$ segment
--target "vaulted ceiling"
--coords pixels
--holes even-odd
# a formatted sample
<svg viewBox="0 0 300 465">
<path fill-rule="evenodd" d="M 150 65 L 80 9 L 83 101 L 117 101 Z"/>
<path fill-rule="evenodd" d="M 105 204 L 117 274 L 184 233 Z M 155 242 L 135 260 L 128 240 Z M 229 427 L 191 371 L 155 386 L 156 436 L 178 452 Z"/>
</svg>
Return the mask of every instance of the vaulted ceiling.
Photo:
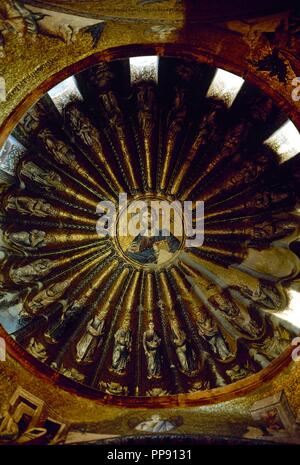
<svg viewBox="0 0 300 465">
<path fill-rule="evenodd" d="M 274 368 L 300 326 L 295 318 L 280 318 L 281 312 L 292 306 L 296 279 L 299 273 L 299 217 L 297 211 L 299 196 L 299 133 L 288 118 L 269 97 L 240 77 L 205 64 L 177 58 L 126 59 L 100 63 L 68 79 L 52 89 L 33 106 L 17 125 L 7 142 L 7 156 L 1 166 L 4 183 L 1 190 L 2 256 L 1 285 L 2 325 L 26 354 L 27 360 L 49 376 L 54 372 L 71 379 L 75 390 L 122 397 L 125 405 L 132 397 L 144 405 L 151 399 L 169 399 L 181 393 L 190 398 L 214 388 L 232 385 L 270 367 Z M 129 205 L 138 200 L 175 202 L 191 201 L 194 209 L 198 200 L 204 202 L 204 212 L 192 226 L 205 235 L 203 244 L 187 244 L 184 232 L 176 235 L 173 228 L 167 240 L 158 233 L 150 243 L 129 234 L 122 237 L 118 229 L 123 213 L 115 218 L 115 235 L 103 237 L 95 230 L 99 220 L 98 202 L 109 200 L 117 206 L 119 193 L 127 193 Z"/>
</svg>

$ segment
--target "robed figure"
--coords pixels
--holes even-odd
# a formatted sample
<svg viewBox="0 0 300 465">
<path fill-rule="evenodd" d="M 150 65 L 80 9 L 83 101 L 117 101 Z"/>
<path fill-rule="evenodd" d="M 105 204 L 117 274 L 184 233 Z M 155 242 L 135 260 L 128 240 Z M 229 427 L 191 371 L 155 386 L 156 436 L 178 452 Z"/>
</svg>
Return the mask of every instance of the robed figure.
<svg viewBox="0 0 300 465">
<path fill-rule="evenodd" d="M 121 327 L 116 331 L 114 338 L 114 345 L 112 359 L 112 365 L 111 370 L 120 375 L 125 374 L 126 366 L 128 362 L 130 354 L 132 341 L 132 337 L 130 328 L 129 321 L 125 320 Z"/>
<path fill-rule="evenodd" d="M 164 262 L 171 257 L 180 247 L 180 242 L 170 231 L 165 229 L 161 230 L 158 226 L 158 216 L 154 209 L 147 207 L 141 214 L 140 222 L 141 222 L 141 231 L 136 235 L 127 249 L 126 252 L 127 257 L 144 264 L 159 263 L 160 255 Z"/>
<path fill-rule="evenodd" d="M 62 340 L 65 335 L 72 326 L 76 321 L 79 316 L 81 315 L 84 308 L 84 304 L 85 300 L 83 298 L 81 302 L 80 300 L 75 301 L 72 305 L 67 307 L 63 312 L 60 319 L 53 324 L 45 333 L 46 340 L 50 343 L 55 344 Z"/>
<path fill-rule="evenodd" d="M 196 369 L 196 365 L 195 354 L 188 340 L 186 333 L 182 329 L 178 323 L 176 319 L 171 322 L 172 335 L 172 339 L 175 349 L 179 363 L 180 368 L 182 372 L 189 375 L 193 373 Z"/>
<path fill-rule="evenodd" d="M 154 329 L 154 323 L 150 321 L 148 328 L 143 335 L 143 345 L 145 353 L 147 364 L 148 379 L 157 378 L 161 378 L 161 365 L 162 365 L 160 348 L 161 344 L 161 339 Z"/>
<path fill-rule="evenodd" d="M 96 315 L 88 322 L 85 333 L 81 337 L 76 346 L 76 361 L 79 363 L 85 363 L 83 364 L 93 363 L 95 354 L 102 343 L 103 339 L 104 331 L 104 319 Z"/>
<path fill-rule="evenodd" d="M 158 263 L 159 250 L 161 249 L 166 251 L 170 257 L 177 251 L 180 245 L 180 241 L 173 235 L 169 232 L 164 230 L 157 230 L 154 236 L 147 236 L 145 231 L 143 231 L 135 237 L 126 251 L 126 255 L 130 258 L 141 263 L 147 264 L 148 263 Z"/>
<path fill-rule="evenodd" d="M 203 337 L 209 344 L 213 352 L 222 360 L 224 360 L 228 358 L 232 355 L 229 348 L 222 335 L 218 327 L 217 323 L 210 315 L 203 313 L 199 313 L 197 316 L 197 324 L 199 335 Z"/>
</svg>

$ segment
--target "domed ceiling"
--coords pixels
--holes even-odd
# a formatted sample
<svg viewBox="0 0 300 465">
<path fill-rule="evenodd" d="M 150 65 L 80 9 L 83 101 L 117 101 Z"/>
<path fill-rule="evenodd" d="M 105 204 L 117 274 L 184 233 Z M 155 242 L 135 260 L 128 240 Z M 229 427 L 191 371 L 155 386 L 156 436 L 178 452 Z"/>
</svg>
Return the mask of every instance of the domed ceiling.
<svg viewBox="0 0 300 465">
<path fill-rule="evenodd" d="M 37 359 L 40 371 L 44 365 L 71 379 L 80 393 L 85 386 L 110 395 L 149 398 L 204 391 L 238 382 L 264 369 L 289 347 L 298 327 L 279 317 L 287 309 L 299 274 L 299 217 L 297 213 L 300 180 L 299 135 L 293 125 L 265 94 L 239 77 L 208 65 L 176 58 L 142 57 L 99 64 L 65 80 L 47 93 L 21 120 L 6 143 L 7 157 L 2 169 L 1 200 L 1 323 L 17 344 L 27 351 L 29 360 Z M 132 217 L 133 207 L 140 201 L 147 205 L 143 218 L 145 229 L 138 234 L 124 233 L 123 228 Z M 192 215 L 193 238 L 203 238 L 198 242 L 187 235 L 184 219 L 181 208 L 186 201 Z M 161 203 L 155 214 L 157 226 L 153 234 L 148 234 L 149 207 L 152 201 Z M 103 200 L 115 207 L 110 234 L 101 233 L 109 221 Z M 175 206 L 169 229 L 160 225 L 173 201 Z M 127 205 L 119 205 L 119 194 L 127 195 Z"/>
</svg>

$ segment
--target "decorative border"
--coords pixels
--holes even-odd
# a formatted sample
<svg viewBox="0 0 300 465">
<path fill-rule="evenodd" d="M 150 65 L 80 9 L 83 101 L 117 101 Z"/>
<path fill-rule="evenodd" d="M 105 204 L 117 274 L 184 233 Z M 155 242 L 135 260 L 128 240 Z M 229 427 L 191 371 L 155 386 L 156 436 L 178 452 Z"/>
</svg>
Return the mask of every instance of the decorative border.
<svg viewBox="0 0 300 465">
<path fill-rule="evenodd" d="M 0 149 L 1 149 L 10 133 L 28 110 L 47 92 L 53 87 L 69 77 L 82 71 L 96 64 L 101 61 L 111 61 L 117 59 L 127 58 L 131 56 L 157 55 L 161 57 L 165 56 L 191 59 L 227 70 L 240 76 L 270 96 L 274 101 L 292 120 L 300 131 L 300 113 L 293 103 L 286 99 L 280 92 L 275 90 L 268 85 L 263 78 L 258 76 L 233 62 L 210 52 L 205 52 L 198 47 L 185 44 L 180 44 L 168 43 L 160 44 L 143 44 L 127 45 L 106 49 L 106 50 L 94 53 L 64 68 L 48 78 L 22 100 L 5 120 L 0 128 Z"/>
<path fill-rule="evenodd" d="M 108 404 L 130 408 L 142 407 L 145 408 L 162 408 L 196 406 L 209 405 L 230 400 L 234 398 L 242 396 L 262 386 L 262 384 L 270 380 L 288 366 L 292 360 L 291 354 L 292 347 L 287 349 L 267 367 L 255 374 L 251 375 L 244 379 L 226 386 L 203 391 L 158 397 L 140 397 L 114 396 L 86 386 L 64 376 L 38 360 L 31 355 L 5 332 L 4 328 L 0 324 L 0 335 L 6 342 L 7 353 L 21 365 L 31 373 L 45 381 L 50 385 L 54 385 L 70 393 L 82 396 L 101 404 Z"/>
</svg>

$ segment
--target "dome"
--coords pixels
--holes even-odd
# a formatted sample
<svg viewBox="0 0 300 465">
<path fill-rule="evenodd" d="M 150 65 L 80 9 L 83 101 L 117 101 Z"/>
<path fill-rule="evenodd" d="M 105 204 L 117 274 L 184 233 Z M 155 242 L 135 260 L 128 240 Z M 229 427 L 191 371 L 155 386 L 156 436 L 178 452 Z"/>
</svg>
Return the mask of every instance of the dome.
<svg viewBox="0 0 300 465">
<path fill-rule="evenodd" d="M 40 99 L 21 119 L 6 143 L 18 147 L 2 167 L 1 202 L 1 298 L 0 321 L 26 359 L 51 379 L 69 379 L 73 389 L 100 397 L 134 399 L 144 403 L 180 395 L 192 398 L 197 393 L 233 385 L 275 365 L 290 347 L 298 327 L 280 316 L 289 306 L 299 273 L 299 215 L 296 210 L 299 194 L 299 139 L 293 146 L 295 127 L 269 96 L 240 77 L 206 64 L 178 58 L 136 57 L 99 63 L 60 83 Z"/>
</svg>

